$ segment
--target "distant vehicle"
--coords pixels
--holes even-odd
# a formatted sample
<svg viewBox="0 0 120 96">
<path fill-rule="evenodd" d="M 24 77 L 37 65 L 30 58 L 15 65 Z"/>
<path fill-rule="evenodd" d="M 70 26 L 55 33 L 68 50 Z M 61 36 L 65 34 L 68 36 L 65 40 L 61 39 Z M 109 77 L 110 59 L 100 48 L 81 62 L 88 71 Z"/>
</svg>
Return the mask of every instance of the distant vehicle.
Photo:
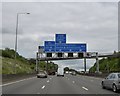
<svg viewBox="0 0 120 96">
<path fill-rule="evenodd" d="M 58 76 L 63 76 L 64 78 L 64 72 L 63 68 L 58 68 L 57 75 Z"/>
<path fill-rule="evenodd" d="M 72 74 L 72 71 L 69 71 L 69 74 Z"/>
<path fill-rule="evenodd" d="M 76 72 L 74 71 L 70 74 L 76 76 Z"/>
<path fill-rule="evenodd" d="M 37 78 L 47 78 L 47 72 L 45 71 L 41 71 L 43 70 L 39 71 L 38 75 L 37 73 Z"/>
<path fill-rule="evenodd" d="M 48 75 L 55 75 L 56 74 L 56 70 L 48 70 Z"/>
<path fill-rule="evenodd" d="M 120 73 L 113 73 L 109 74 L 104 80 L 103 79 L 101 84 L 103 89 L 105 88 L 109 88 L 113 90 L 115 92 L 116 92 L 120 91 Z"/>
<path fill-rule="evenodd" d="M 69 74 L 69 71 L 65 71 L 65 74 Z"/>
</svg>

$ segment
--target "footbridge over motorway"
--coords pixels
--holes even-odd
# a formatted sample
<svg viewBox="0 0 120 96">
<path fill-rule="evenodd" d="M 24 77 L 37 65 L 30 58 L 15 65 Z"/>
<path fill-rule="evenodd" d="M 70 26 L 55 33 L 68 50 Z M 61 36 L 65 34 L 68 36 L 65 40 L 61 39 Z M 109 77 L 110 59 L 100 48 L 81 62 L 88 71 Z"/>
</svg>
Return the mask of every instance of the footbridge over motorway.
<svg viewBox="0 0 120 96">
<path fill-rule="evenodd" d="M 100 73 L 99 72 L 99 58 L 108 57 L 112 58 L 117 57 L 115 58 L 120 58 L 120 53 L 113 53 L 115 54 L 111 53 L 105 53 L 91 52 L 79 53 L 75 53 L 72 55 L 71 55 L 68 53 L 60 53 L 58 54 L 63 54 L 60 56 L 57 54 L 59 53 L 52 53 L 52 55 L 47 57 L 47 54 L 49 53 L 41 53 L 37 52 L 36 57 L 36 71 L 38 71 L 38 63 L 41 61 L 47 61 L 47 65 L 48 63 L 48 61 L 63 60 L 67 60 L 80 59 L 84 59 L 84 70 L 86 73 L 86 59 L 96 59 L 96 66 L 97 64 L 96 68 L 96 72 Z M 79 56 L 80 53 L 81 56 Z"/>
</svg>

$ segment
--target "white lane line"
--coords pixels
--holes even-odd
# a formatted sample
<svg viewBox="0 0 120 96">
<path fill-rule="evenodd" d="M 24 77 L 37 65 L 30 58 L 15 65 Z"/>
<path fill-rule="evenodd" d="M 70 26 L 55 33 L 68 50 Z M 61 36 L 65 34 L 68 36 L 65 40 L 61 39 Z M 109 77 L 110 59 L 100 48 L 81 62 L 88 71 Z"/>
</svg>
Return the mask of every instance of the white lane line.
<svg viewBox="0 0 120 96">
<path fill-rule="evenodd" d="M 41 89 L 44 89 L 45 88 L 45 84 L 44 87 L 43 85 Z"/>
<path fill-rule="evenodd" d="M 75 83 L 75 81 L 71 81 L 74 83 Z"/>
<path fill-rule="evenodd" d="M 85 87 L 81 87 L 85 90 L 89 90 Z"/>
<path fill-rule="evenodd" d="M 51 81 L 47 80 L 47 84 L 48 83 Z"/>
<path fill-rule="evenodd" d="M 33 79 L 37 77 L 33 77 L 31 78 L 24 79 L 17 81 L 8 83 L 1 85 L 0 86 L 5 86 L 9 85 L 20 82 L 27 80 Z"/>
<path fill-rule="evenodd" d="M 95 79 L 99 80 L 103 78 L 93 77 L 89 77 L 85 76 L 88 78 Z"/>
<path fill-rule="evenodd" d="M 41 93 L 36 93 L 39 94 Z"/>
<path fill-rule="evenodd" d="M 89 80 L 92 82 L 93 82 L 93 80 Z"/>
</svg>

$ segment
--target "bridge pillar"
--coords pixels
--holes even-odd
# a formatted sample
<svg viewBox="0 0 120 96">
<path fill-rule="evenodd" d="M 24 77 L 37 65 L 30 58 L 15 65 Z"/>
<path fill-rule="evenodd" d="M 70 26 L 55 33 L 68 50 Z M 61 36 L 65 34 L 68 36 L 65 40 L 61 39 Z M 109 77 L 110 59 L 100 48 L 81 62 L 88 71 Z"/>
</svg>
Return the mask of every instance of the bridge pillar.
<svg viewBox="0 0 120 96">
<path fill-rule="evenodd" d="M 99 62 L 98 55 L 98 51 L 96 54 L 96 72 L 99 73 Z"/>
<path fill-rule="evenodd" d="M 46 71 L 48 74 L 48 62 L 47 60 L 46 67 Z"/>
<path fill-rule="evenodd" d="M 84 71 L 86 74 L 86 58 L 84 58 Z"/>
<path fill-rule="evenodd" d="M 38 73 L 38 51 L 36 54 L 36 73 Z"/>
</svg>

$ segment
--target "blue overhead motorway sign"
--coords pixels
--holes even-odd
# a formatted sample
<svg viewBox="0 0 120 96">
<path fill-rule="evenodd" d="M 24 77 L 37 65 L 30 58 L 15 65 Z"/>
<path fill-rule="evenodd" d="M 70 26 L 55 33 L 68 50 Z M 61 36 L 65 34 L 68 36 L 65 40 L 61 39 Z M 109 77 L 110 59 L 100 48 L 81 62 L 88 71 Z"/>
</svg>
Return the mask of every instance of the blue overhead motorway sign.
<svg viewBox="0 0 120 96">
<path fill-rule="evenodd" d="M 44 47 L 40 46 L 42 47 L 43 50 L 44 48 L 44 52 L 52 52 L 50 53 L 55 52 L 67 52 L 65 53 L 69 52 L 73 52 L 71 53 L 78 52 L 86 52 L 87 51 L 87 47 L 86 43 L 66 43 L 66 34 L 56 34 L 55 41 L 45 41 L 44 43 Z"/>
<path fill-rule="evenodd" d="M 44 51 L 47 52 L 55 52 L 55 41 L 45 41 L 44 44 L 45 48 L 44 46 Z"/>
<path fill-rule="evenodd" d="M 43 53 L 44 51 L 44 46 L 39 46 L 38 51 L 39 53 Z"/>
<path fill-rule="evenodd" d="M 86 44 L 56 44 L 55 51 L 58 52 L 86 52 Z"/>
<path fill-rule="evenodd" d="M 66 43 L 66 34 L 56 34 L 56 35 L 55 39 L 56 43 Z"/>
</svg>

